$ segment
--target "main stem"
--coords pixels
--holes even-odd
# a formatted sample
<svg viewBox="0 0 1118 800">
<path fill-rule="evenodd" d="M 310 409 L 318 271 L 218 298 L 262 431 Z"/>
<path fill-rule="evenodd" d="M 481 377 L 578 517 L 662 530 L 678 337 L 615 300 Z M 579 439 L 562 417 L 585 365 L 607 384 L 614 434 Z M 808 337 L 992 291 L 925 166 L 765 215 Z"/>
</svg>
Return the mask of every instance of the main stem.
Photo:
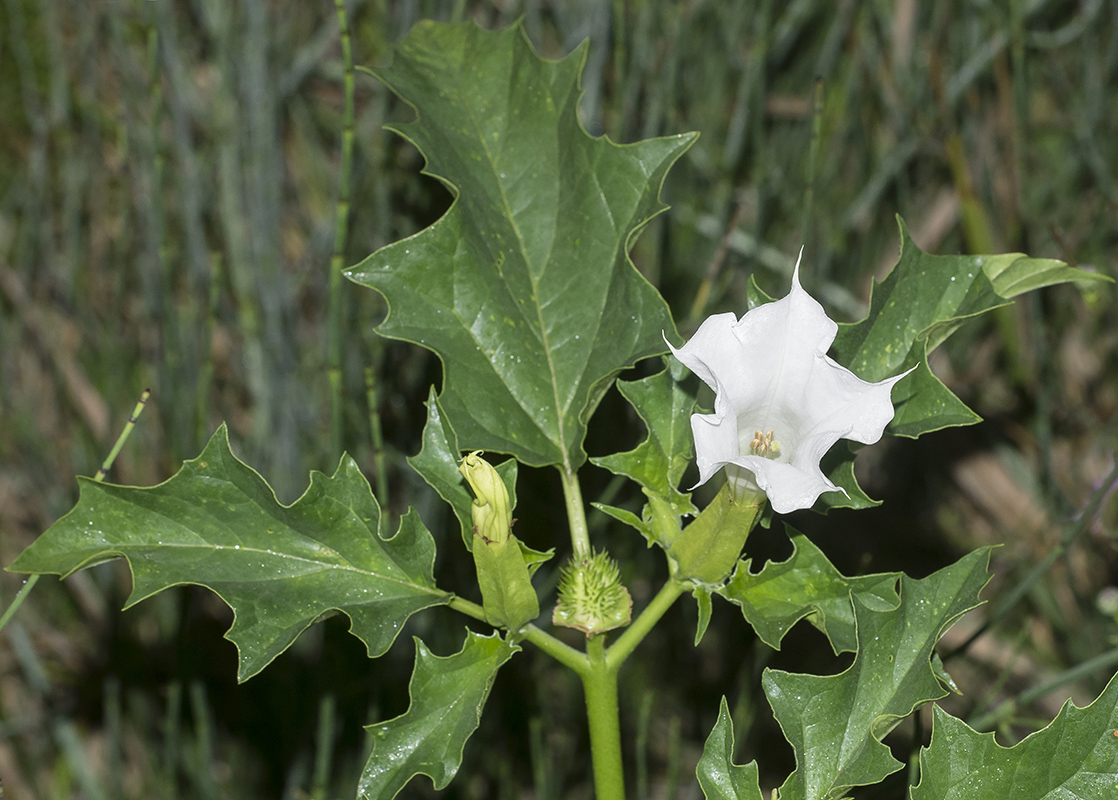
<svg viewBox="0 0 1118 800">
<path fill-rule="evenodd" d="M 588 718 L 596 800 L 624 800 L 625 793 L 619 719 L 618 692 L 618 670 L 610 667 L 605 657 L 604 636 L 598 635 L 587 640 L 587 653 L 590 663 L 590 669 L 581 675 L 584 689 Z"/>
</svg>

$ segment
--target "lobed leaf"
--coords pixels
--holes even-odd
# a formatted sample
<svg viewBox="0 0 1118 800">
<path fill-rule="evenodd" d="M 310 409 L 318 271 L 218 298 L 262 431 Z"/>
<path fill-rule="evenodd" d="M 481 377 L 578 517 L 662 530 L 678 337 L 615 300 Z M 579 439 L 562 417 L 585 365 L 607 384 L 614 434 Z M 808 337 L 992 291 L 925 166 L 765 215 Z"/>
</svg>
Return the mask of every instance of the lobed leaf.
<svg viewBox="0 0 1118 800">
<path fill-rule="evenodd" d="M 758 574 L 750 572 L 752 559 L 742 559 L 731 579 L 718 593 L 741 608 L 745 618 L 755 630 L 761 640 L 774 649 L 779 649 L 782 639 L 797 622 L 806 618 L 827 637 L 836 654 L 856 650 L 857 644 L 852 596 L 857 597 L 866 608 L 882 612 L 897 608 L 898 598 L 895 588 L 901 573 L 886 573 L 855 577 L 844 577 L 808 537 L 785 525 L 793 545 L 793 554 L 784 562 L 767 562 Z"/>
<path fill-rule="evenodd" d="M 632 406 L 646 426 L 647 438 L 631 451 L 591 459 L 592 463 L 618 475 L 628 477 L 650 492 L 667 500 L 680 515 L 697 513 L 689 494 L 678 491 L 679 482 L 692 459 L 694 450 L 690 419 L 696 401 L 671 375 L 666 367 L 657 374 L 635 381 L 618 381 L 617 386 L 621 394 Z"/>
<path fill-rule="evenodd" d="M 436 588 L 433 576 L 434 540 L 413 511 L 403 518 L 397 535 L 387 539 L 380 534 L 380 511 L 368 483 L 353 460 L 346 455 L 332 477 L 313 471 L 307 492 L 289 507 L 281 505 L 264 479 L 232 454 L 224 424 L 197 458 L 186 462 L 176 475 L 158 486 L 147 488 L 120 486 L 79 478 L 80 496 L 75 508 L 48 529 L 7 568 L 14 572 L 66 575 L 121 556 L 128 560 L 134 583 L 126 608 L 171 586 L 189 584 L 203 585 L 218 594 L 234 611 L 235 621 L 225 636 L 236 645 L 239 658 L 238 679 L 244 681 L 256 674 L 294 642 L 298 635 L 324 614 L 338 610 L 350 617 L 350 631 L 366 644 L 370 657 L 380 656 L 389 648 L 407 619 L 421 609 L 450 602 L 451 595 Z"/>
<path fill-rule="evenodd" d="M 921 705 L 948 693 L 932 665 L 933 647 L 949 626 L 968 610 L 979 604 L 978 594 L 989 579 L 987 568 L 990 548 L 982 548 L 921 581 L 901 576 L 900 603 L 895 609 L 874 610 L 854 596 L 858 648 L 854 663 L 843 673 L 831 676 L 813 676 L 766 670 L 762 683 L 779 725 L 795 751 L 797 768 L 779 790 L 780 800 L 837 800 L 847 795 L 848 788 L 876 783 L 902 767 L 880 741 L 899 721 Z"/>
<path fill-rule="evenodd" d="M 991 733 L 980 733 L 935 706 L 931 743 L 920 754 L 920 783 L 910 791 L 912 800 L 1052 800 L 1095 800 L 1118 797 L 1118 677 L 1114 677 L 1096 701 L 1081 710 L 1068 701 L 1051 724 L 1010 748 L 999 746 Z"/>
<path fill-rule="evenodd" d="M 873 287 L 869 312 L 862 322 L 841 325 L 830 354 L 864 380 L 880 381 L 917 365 L 917 370 L 896 385 L 892 394 L 897 413 L 888 429 L 891 434 L 912 437 L 947 427 L 974 424 L 980 418 L 955 397 L 929 369 L 926 356 L 966 321 L 1010 302 L 1011 298 L 1028 290 L 1069 281 L 1106 281 L 1104 276 L 1069 267 L 1062 262 L 1030 258 L 1020 254 L 965 256 L 960 255 L 942 256 L 925 253 L 914 244 L 902 219 L 897 217 L 901 240 L 899 262 L 885 279 Z"/>
<path fill-rule="evenodd" d="M 656 374 L 636 381 L 618 381 L 618 388 L 646 425 L 647 438 L 631 451 L 590 459 L 592 463 L 615 474 L 627 477 L 639 484 L 649 499 L 640 516 L 626 510 L 598 503 L 593 504 L 596 508 L 641 532 L 650 545 L 654 543 L 666 548 L 670 543 L 671 535 L 678 530 L 680 517 L 699 513 L 690 498 L 690 493 L 679 491 L 678 486 L 684 472 L 691 462 L 694 448 L 689 418 L 695 406 L 695 397 L 685 390 L 672 374 L 671 369 L 667 368 Z M 675 366 L 682 372 L 682 365 L 675 361 Z"/>
<path fill-rule="evenodd" d="M 1033 259 L 1019 253 L 987 257 L 983 268 L 998 294 L 1008 299 L 1032 290 L 1062 283 L 1073 282 L 1114 282 L 1110 277 L 1071 267 L 1065 263 L 1054 259 Z"/>
<path fill-rule="evenodd" d="M 846 490 L 846 494 L 838 492 L 826 492 L 821 494 L 812 508 L 819 513 L 826 513 L 830 510 L 843 508 L 856 509 L 872 508 L 881 505 L 881 501 L 870 498 L 859 485 L 854 470 L 854 462 L 861 445 L 847 440 L 841 440 L 822 457 L 820 468 L 833 484 Z"/>
<path fill-rule="evenodd" d="M 723 695 L 717 721 L 706 741 L 702 755 L 696 767 L 696 773 L 706 800 L 764 800 L 759 785 L 758 767 L 755 761 L 745 765 L 733 765 L 734 745 L 734 733 L 727 702 Z"/>
<path fill-rule="evenodd" d="M 373 746 L 358 785 L 358 797 L 362 800 L 390 800 L 398 794 L 412 777 L 419 774 L 428 775 L 437 791 L 445 788 L 460 767 L 465 743 L 478 726 L 481 714 L 498 671 L 520 648 L 507 643 L 496 634 L 486 637 L 467 630 L 467 638 L 461 652 L 447 657 L 437 657 L 416 637 L 416 661 L 409 687 L 410 704 L 406 713 L 389 721 L 366 726 L 372 735 Z"/>
<path fill-rule="evenodd" d="M 557 464 L 572 472 L 586 460 L 582 444 L 588 418 L 617 373 L 643 359 L 666 351 L 661 332 L 675 329 L 664 299 L 634 268 L 626 255 L 638 231 L 665 208 L 657 196 L 670 166 L 695 141 L 692 133 L 621 146 L 587 135 L 577 122 L 578 79 L 587 51 L 585 43 L 562 61 L 545 62 L 532 51 L 520 24 L 492 33 L 471 23 L 443 24 L 423 21 L 396 48 L 392 64 L 373 73 L 417 112 L 417 121 L 393 128 L 426 155 L 426 172 L 442 180 L 456 198 L 447 214 L 421 233 L 381 249 L 345 273 L 352 279 L 384 294 L 390 310 L 377 332 L 425 346 L 439 355 L 445 371 L 440 403 L 463 448 L 510 453 L 528 465 Z"/>
</svg>

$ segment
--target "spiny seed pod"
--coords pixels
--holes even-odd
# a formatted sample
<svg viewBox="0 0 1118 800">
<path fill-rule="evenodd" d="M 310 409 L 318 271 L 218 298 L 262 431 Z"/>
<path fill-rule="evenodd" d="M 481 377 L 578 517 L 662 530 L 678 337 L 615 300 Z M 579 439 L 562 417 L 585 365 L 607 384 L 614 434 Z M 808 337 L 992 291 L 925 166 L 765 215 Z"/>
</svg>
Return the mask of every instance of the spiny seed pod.
<svg viewBox="0 0 1118 800">
<path fill-rule="evenodd" d="M 616 562 L 605 552 L 592 551 L 587 557 L 573 559 L 563 570 L 559 586 L 558 602 L 553 615 L 553 624 L 578 629 L 590 636 L 630 624 L 632 601 L 626 588 L 620 584 L 620 575 Z"/>
</svg>

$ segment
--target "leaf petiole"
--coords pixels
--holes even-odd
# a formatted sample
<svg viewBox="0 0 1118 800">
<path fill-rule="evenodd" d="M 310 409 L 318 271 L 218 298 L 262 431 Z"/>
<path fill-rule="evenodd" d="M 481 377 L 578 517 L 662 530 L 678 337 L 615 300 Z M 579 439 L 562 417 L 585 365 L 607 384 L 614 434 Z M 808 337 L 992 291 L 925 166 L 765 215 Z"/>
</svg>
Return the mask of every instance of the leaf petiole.
<svg viewBox="0 0 1118 800">
<path fill-rule="evenodd" d="M 560 663 L 582 676 L 587 674 L 592 667 L 587 655 L 569 646 L 550 634 L 534 625 L 525 625 L 516 635 L 533 644 Z M 460 597 L 455 596 L 448 605 L 453 609 L 483 622 L 487 620 L 483 607 Z"/>
<path fill-rule="evenodd" d="M 561 466 L 559 469 L 567 511 L 573 551 L 573 558 L 578 559 L 585 558 L 590 555 L 590 546 L 588 528 L 585 513 L 585 508 L 578 479 L 577 473 Z"/>
</svg>

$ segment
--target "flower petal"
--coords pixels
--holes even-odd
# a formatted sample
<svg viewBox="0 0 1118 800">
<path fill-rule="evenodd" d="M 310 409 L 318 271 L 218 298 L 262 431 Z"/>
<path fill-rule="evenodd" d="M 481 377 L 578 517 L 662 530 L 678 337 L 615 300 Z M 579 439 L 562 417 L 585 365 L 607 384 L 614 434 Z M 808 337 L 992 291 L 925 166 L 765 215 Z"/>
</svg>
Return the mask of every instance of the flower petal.
<svg viewBox="0 0 1118 800">
<path fill-rule="evenodd" d="M 719 469 L 739 456 L 739 437 L 737 416 L 729 408 L 725 391 L 717 391 L 715 413 L 709 415 L 693 414 L 691 420 L 692 430 L 696 448 L 696 462 L 700 472 L 700 478 L 693 489 L 709 480 Z"/>
<path fill-rule="evenodd" d="M 733 460 L 733 464 L 751 472 L 757 485 L 768 497 L 774 511 L 782 514 L 811 507 L 822 493 L 833 491 L 846 491 L 832 484 L 816 466 L 814 470 L 806 471 L 792 464 L 778 462 L 756 456 L 746 456 Z"/>
<path fill-rule="evenodd" d="M 671 347 L 673 354 L 716 392 L 715 413 L 691 417 L 701 484 L 726 465 L 729 480 L 741 491 L 764 491 L 778 514 L 810 507 L 823 492 L 842 491 L 820 471 L 820 459 L 842 437 L 870 445 L 880 439 L 894 412 L 890 397 L 892 388 L 906 374 L 876 383 L 865 382 L 826 355 L 839 326 L 827 317 L 821 305 L 804 291 L 798 279 L 798 259 L 788 296 L 755 308 L 736 321 L 731 313 L 709 317 L 682 348 Z M 747 438 L 754 432 L 764 436 L 764 445 Z"/>
<path fill-rule="evenodd" d="M 709 316 L 684 346 L 678 349 L 667 343 L 676 358 L 709 386 L 717 392 L 719 380 L 734 387 L 747 382 L 747 372 L 750 366 L 744 358 L 744 353 L 734 343 L 738 342 L 732 330 L 738 321 L 734 314 L 730 312 Z"/>
</svg>

